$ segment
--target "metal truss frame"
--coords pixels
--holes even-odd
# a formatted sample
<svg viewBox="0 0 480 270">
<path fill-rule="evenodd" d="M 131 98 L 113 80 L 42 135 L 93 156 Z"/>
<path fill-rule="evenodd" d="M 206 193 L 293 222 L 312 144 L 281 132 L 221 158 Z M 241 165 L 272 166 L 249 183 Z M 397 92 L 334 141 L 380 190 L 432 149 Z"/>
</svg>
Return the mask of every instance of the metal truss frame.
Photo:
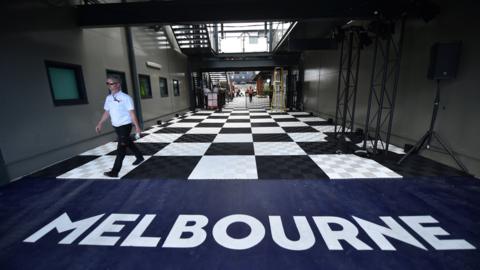
<svg viewBox="0 0 480 270">
<path fill-rule="evenodd" d="M 383 27 L 377 27 L 375 35 L 373 62 L 371 74 L 371 80 L 366 119 L 364 135 L 363 149 L 367 150 L 367 142 L 372 140 L 372 149 L 368 149 L 371 154 L 378 154 L 379 143 L 387 154 L 389 146 L 397 92 L 400 70 L 400 62 L 401 62 L 406 16 L 404 15 L 398 20 L 378 21 L 379 24 L 390 24 L 392 31 L 382 31 Z M 396 36 L 393 32 L 393 29 L 399 23 L 400 31 Z"/>
<path fill-rule="evenodd" d="M 341 41 L 339 76 L 337 90 L 337 98 L 335 118 L 335 137 L 340 132 L 343 137 L 348 130 L 352 131 L 354 127 L 355 111 L 357 92 L 360 57 L 362 47 L 360 39 L 360 35 L 361 27 L 350 27 L 345 32 Z"/>
</svg>

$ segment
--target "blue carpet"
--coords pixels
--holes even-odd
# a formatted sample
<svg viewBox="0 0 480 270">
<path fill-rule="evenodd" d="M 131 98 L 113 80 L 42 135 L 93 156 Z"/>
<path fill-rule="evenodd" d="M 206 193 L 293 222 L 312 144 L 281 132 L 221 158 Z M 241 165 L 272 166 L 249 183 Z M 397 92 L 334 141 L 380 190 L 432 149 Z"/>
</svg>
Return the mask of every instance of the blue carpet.
<svg viewBox="0 0 480 270">
<path fill-rule="evenodd" d="M 0 188 L 0 269 L 259 269 L 478 269 L 480 256 L 480 182 L 472 178 L 409 178 L 402 180 L 338 180 L 334 181 L 316 180 L 240 181 L 184 181 L 170 180 L 158 181 L 136 180 L 106 181 L 38 179 L 24 179 Z M 264 237 L 254 246 L 240 251 L 223 246 L 213 235 L 213 226 L 222 218 L 236 214 L 247 215 L 261 222 L 266 231 Z M 312 216 L 332 216 L 347 220 L 359 230 L 358 238 L 373 250 L 359 250 L 346 241 L 340 240 L 342 250 L 334 250 L 326 244 Z M 163 245 L 178 215 L 201 215 L 208 218 L 208 224 L 202 228 L 206 233 L 206 239 L 197 246 L 189 248 L 168 248 Z M 390 216 L 424 246 L 425 250 L 392 238 L 386 237 L 396 251 L 382 250 L 355 220 L 353 216 L 384 226 L 380 216 Z M 432 216 L 438 223 L 424 223 L 424 227 L 441 227 L 451 235 L 436 236 L 441 239 L 462 239 L 477 249 L 461 250 L 438 250 L 406 224 L 399 216 Z M 315 237 L 315 244 L 304 250 L 289 250 L 278 245 L 273 239 L 268 216 L 281 216 L 286 236 L 293 240 L 299 239 L 299 234 L 292 216 L 305 216 Z M 99 220 L 70 244 L 59 244 L 71 231 L 59 233 L 54 229 L 33 243 L 23 241 L 65 212 L 73 222 L 104 214 Z M 120 237 L 114 246 L 84 245 L 78 244 L 110 215 L 116 213 L 140 215 L 134 222 L 122 221 L 114 222 L 125 226 L 118 232 L 104 232 L 105 237 Z M 146 214 L 155 214 L 155 218 L 143 233 L 143 237 L 162 237 L 156 247 L 125 247 L 120 245 Z M 228 227 L 227 232 L 232 238 L 241 239 L 248 236 L 253 231 L 246 224 L 238 222 Z M 342 230 L 341 225 L 331 224 L 332 231 Z M 183 232 L 181 238 L 189 238 L 193 233 Z M 196 226 L 192 221 L 185 226 Z"/>
</svg>

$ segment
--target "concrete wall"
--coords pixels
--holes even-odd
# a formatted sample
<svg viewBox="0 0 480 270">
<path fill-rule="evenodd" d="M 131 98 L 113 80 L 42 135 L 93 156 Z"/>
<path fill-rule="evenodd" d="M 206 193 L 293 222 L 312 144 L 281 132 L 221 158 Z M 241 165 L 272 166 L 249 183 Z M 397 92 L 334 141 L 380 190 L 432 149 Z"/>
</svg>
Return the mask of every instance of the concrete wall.
<svg viewBox="0 0 480 270">
<path fill-rule="evenodd" d="M 103 105 L 107 91 L 105 83 L 106 68 L 126 72 L 129 94 L 133 94 L 129 66 L 124 28 L 82 29 L 73 28 L 66 30 L 54 30 L 48 31 L 40 30 L 1 34 L 0 41 L 0 70 L 1 82 L 0 101 L 0 117 L 3 127 L 0 136 L 0 148 L 11 179 L 31 172 L 53 163 L 72 156 L 111 140 L 114 136 L 111 127 L 107 124 L 102 135 L 96 135 L 94 128 L 103 111 Z M 152 44 L 139 39 L 144 29 L 134 28 L 134 43 L 138 73 L 150 75 L 151 79 L 153 98 L 141 100 L 144 120 L 154 120 L 188 108 L 188 85 L 185 79 L 187 60 L 185 56 L 171 49 L 159 50 L 145 44 Z M 44 60 L 57 61 L 81 65 L 89 104 L 55 107 L 52 100 Z M 167 78 L 169 89 L 169 97 L 160 98 L 158 76 Z M 181 83 L 181 94 L 178 98 L 173 96 L 172 78 L 178 79 Z M 153 61 L 164 66 L 161 70 L 146 69 L 145 61 Z M 149 40 L 155 40 L 151 35 Z"/>
<path fill-rule="evenodd" d="M 429 54 L 430 46 L 436 42 L 462 41 L 463 45 L 457 79 L 441 81 L 441 104 L 435 129 L 457 154 L 471 172 L 478 176 L 480 175 L 480 143 L 478 139 L 480 132 L 478 121 L 480 114 L 480 108 L 478 104 L 480 97 L 479 82 L 480 64 L 480 37 L 476 33 L 476 27 L 480 24 L 480 20 L 474 9 L 469 9 L 469 4 L 464 1 L 451 2 L 441 1 L 442 12 L 438 17 L 428 23 L 418 20 L 411 20 L 406 24 L 404 46 L 392 133 L 392 143 L 402 147 L 406 143 L 415 143 L 428 129 L 431 117 L 436 84 L 426 78 L 429 62 Z M 305 93 L 305 109 L 326 117 L 335 117 L 335 111 L 338 79 L 339 51 L 314 51 L 305 53 L 305 81 L 304 85 Z M 356 127 L 364 127 L 367 107 L 372 61 L 373 45 L 362 52 L 356 114 Z M 424 155 L 446 164 L 455 165 L 449 156 L 428 151 L 422 151 Z"/>
</svg>

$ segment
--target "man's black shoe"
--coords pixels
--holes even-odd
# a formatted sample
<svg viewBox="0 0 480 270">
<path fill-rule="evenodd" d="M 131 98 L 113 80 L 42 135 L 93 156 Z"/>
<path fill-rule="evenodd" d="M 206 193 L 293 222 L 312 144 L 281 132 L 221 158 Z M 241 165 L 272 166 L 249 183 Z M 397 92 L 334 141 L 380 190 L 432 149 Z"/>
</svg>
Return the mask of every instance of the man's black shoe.
<svg viewBox="0 0 480 270">
<path fill-rule="evenodd" d="M 131 164 L 133 165 L 137 165 L 144 161 L 145 160 L 143 157 L 139 159 L 137 159 Z"/>
<path fill-rule="evenodd" d="M 107 171 L 109 172 L 104 172 L 104 175 L 110 177 L 118 177 L 118 173 L 111 171 Z"/>
</svg>

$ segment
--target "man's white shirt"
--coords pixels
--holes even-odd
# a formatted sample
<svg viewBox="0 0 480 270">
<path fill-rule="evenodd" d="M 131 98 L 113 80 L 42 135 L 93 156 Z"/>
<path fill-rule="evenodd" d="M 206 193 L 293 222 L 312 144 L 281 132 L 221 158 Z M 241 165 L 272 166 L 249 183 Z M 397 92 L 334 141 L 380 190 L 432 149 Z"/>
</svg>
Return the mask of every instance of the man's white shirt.
<svg viewBox="0 0 480 270">
<path fill-rule="evenodd" d="M 104 109 L 109 112 L 111 120 L 113 126 L 116 127 L 132 123 L 132 120 L 129 111 L 134 110 L 134 106 L 132 98 L 128 95 L 120 91 L 116 93 L 108 95 L 105 101 Z"/>
</svg>

